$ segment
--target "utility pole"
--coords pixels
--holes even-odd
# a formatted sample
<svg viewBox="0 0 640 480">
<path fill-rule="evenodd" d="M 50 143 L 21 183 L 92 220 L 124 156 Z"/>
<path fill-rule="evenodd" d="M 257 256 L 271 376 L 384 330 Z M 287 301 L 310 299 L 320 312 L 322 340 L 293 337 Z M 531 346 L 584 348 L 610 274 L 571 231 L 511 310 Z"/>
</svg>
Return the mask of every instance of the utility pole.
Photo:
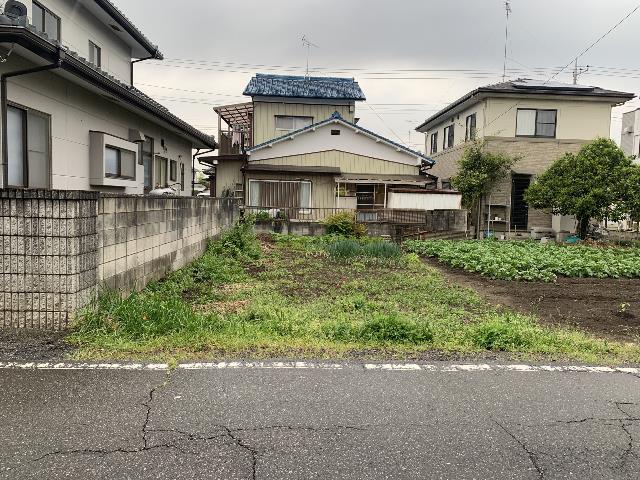
<svg viewBox="0 0 640 480">
<path fill-rule="evenodd" d="M 573 78 L 573 84 L 577 86 L 578 82 L 579 76 L 589 71 L 590 66 L 588 65 L 584 67 L 580 67 L 578 64 L 578 58 L 576 58 L 574 63 Z"/>
<path fill-rule="evenodd" d="M 505 39 L 504 52 L 503 75 L 503 82 L 506 81 L 507 58 L 508 54 L 509 27 L 509 19 L 512 12 L 511 5 L 511 0 L 505 0 L 506 21 L 505 26 Z"/>
</svg>

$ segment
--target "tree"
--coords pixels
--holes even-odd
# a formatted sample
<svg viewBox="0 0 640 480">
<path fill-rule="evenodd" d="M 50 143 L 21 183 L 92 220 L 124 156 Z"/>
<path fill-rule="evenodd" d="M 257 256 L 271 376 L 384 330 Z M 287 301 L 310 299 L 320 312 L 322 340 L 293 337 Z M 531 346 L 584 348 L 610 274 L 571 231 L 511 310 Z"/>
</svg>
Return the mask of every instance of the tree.
<svg viewBox="0 0 640 480">
<path fill-rule="evenodd" d="M 513 165 L 518 161 L 520 157 L 512 157 L 502 153 L 495 153 L 487 152 L 485 142 L 475 142 L 467 148 L 459 162 L 459 173 L 451 179 L 452 186 L 461 193 L 463 206 L 469 210 L 476 219 L 480 212 L 480 203 L 483 197 L 491 193 L 495 186 L 508 175 Z M 481 225 L 477 225 L 478 230 Z"/>
<path fill-rule="evenodd" d="M 525 195 L 526 201 L 532 208 L 546 210 L 562 215 L 574 215 L 579 221 L 580 238 L 585 238 L 591 218 L 607 218 L 615 221 L 625 216 L 628 208 L 624 201 L 627 182 L 626 177 L 633 163 L 612 140 L 600 138 L 580 148 L 577 154 L 567 153 L 559 159 L 530 186 Z"/>
</svg>

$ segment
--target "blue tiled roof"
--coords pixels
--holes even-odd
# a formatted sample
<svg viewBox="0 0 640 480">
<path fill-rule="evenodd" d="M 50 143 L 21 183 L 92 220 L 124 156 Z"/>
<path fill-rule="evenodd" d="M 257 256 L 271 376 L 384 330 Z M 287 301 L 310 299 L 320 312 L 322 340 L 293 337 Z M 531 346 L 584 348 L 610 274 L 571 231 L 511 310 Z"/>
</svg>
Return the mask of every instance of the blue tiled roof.
<svg viewBox="0 0 640 480">
<path fill-rule="evenodd" d="M 257 74 L 250 82 L 244 91 L 244 95 L 253 96 L 264 96 L 345 100 L 353 100 L 364 101 L 366 98 L 359 85 L 354 79 L 348 78 L 291 76 Z"/>
<path fill-rule="evenodd" d="M 271 146 L 282 141 L 295 137 L 302 133 L 310 131 L 327 124 L 337 121 L 371 136 L 411 155 L 416 157 L 433 166 L 436 162 L 430 157 L 422 153 L 409 148 L 375 133 L 356 124 L 348 121 L 341 116 L 339 112 L 335 111 L 328 119 L 313 124 L 298 130 L 255 146 L 248 150 L 248 153 L 267 147 Z"/>
</svg>

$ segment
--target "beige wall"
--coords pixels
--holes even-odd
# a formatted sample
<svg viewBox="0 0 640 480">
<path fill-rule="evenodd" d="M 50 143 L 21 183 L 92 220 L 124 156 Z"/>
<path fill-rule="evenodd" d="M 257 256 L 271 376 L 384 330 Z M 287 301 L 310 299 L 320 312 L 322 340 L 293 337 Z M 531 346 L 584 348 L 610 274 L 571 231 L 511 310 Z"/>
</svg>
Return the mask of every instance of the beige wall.
<svg viewBox="0 0 640 480">
<path fill-rule="evenodd" d="M 8 81 L 8 99 L 12 102 L 51 115 L 51 152 L 52 156 L 51 187 L 55 189 L 80 190 L 96 190 L 90 183 L 90 131 L 99 131 L 128 140 L 130 129 L 140 130 L 143 134 L 155 138 L 155 154 L 178 162 L 178 182 L 181 162 L 185 164 L 185 189 L 181 195 L 191 195 L 192 147 L 190 142 L 156 124 L 125 109 L 119 105 L 104 98 L 100 94 L 89 91 L 65 79 L 53 72 L 45 72 L 13 78 Z M 0 73 L 29 67 L 34 65 L 13 54 L 6 63 L 0 64 Z M 129 194 L 143 194 L 143 169 L 139 165 L 136 173 L 139 187 L 118 191 Z M 160 143 L 161 139 L 165 140 L 167 151 L 163 151 Z M 117 192 L 103 187 L 103 191 Z"/>
<path fill-rule="evenodd" d="M 109 27 L 100 21 L 77 1 L 69 0 L 40 0 L 40 3 L 61 18 L 61 33 L 62 43 L 86 59 L 89 59 L 89 39 L 102 49 L 102 69 L 114 76 L 119 80 L 127 84 L 131 84 L 131 48 L 115 35 Z M 29 11 L 29 18 L 32 18 L 32 1 L 26 1 Z"/>
<path fill-rule="evenodd" d="M 592 140 L 601 137 L 609 138 L 610 133 L 611 115 L 612 106 L 607 102 L 603 102 L 584 100 L 560 100 L 556 99 L 540 100 L 521 98 L 489 98 L 487 102 L 487 111 L 486 115 L 487 125 L 483 136 L 515 137 L 517 110 L 526 108 L 537 109 L 558 109 L 556 139 L 563 140 L 571 139 Z"/>
<path fill-rule="evenodd" d="M 326 167 L 339 167 L 344 175 L 352 173 L 361 174 L 365 173 L 376 174 L 419 175 L 419 167 L 415 165 L 409 165 L 397 163 L 335 150 L 326 151 L 286 157 L 279 157 L 263 160 L 251 161 L 252 164 L 284 165 Z"/>
<path fill-rule="evenodd" d="M 611 104 L 607 101 L 555 99 L 539 99 L 523 97 L 493 97 L 481 101 L 460 113 L 453 116 L 444 117 L 442 122 L 430 129 L 425 135 L 425 147 L 428 155 L 431 150 L 430 138 L 432 133 L 438 132 L 438 156 L 443 153 L 444 128 L 453 124 L 455 129 L 454 140 L 454 148 L 465 144 L 466 122 L 466 117 L 476 112 L 477 120 L 477 138 L 492 137 L 514 138 L 516 134 L 517 109 L 554 109 L 558 110 L 556 139 L 544 139 L 544 141 L 563 140 L 592 140 L 600 137 L 609 138 L 611 119 Z"/>
<path fill-rule="evenodd" d="M 254 104 L 253 133 L 254 137 L 253 141 L 254 145 L 257 145 L 289 133 L 285 131 L 276 131 L 275 124 L 275 117 L 280 115 L 289 116 L 304 116 L 313 117 L 313 122 L 315 123 L 329 118 L 334 112 L 338 111 L 344 119 L 353 122 L 355 109 L 348 105 L 313 104 L 299 103 L 269 102 L 256 101 Z"/>
<path fill-rule="evenodd" d="M 224 191 L 228 189 L 235 191 L 237 184 L 243 184 L 243 177 L 241 169 L 244 161 L 240 160 L 223 160 L 216 167 L 216 196 L 218 197 L 222 196 Z"/>
</svg>

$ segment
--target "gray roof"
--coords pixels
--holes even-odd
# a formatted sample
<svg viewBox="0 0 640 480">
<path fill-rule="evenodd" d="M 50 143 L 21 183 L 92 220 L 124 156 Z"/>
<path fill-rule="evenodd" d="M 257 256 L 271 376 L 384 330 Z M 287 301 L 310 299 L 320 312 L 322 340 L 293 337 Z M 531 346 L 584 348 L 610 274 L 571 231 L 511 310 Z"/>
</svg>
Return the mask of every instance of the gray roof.
<svg viewBox="0 0 640 480">
<path fill-rule="evenodd" d="M 257 74 L 250 82 L 244 91 L 244 95 L 253 96 L 285 97 L 342 100 L 353 100 L 362 101 L 366 100 L 365 96 L 357 82 L 351 78 L 319 77 L 290 76 L 263 74 Z"/>
<path fill-rule="evenodd" d="M 422 153 L 409 148 L 379 135 L 354 123 L 347 121 L 336 111 L 327 119 L 313 124 L 280 137 L 271 140 L 255 146 L 247 151 L 249 153 L 264 148 L 269 147 L 275 144 L 297 136 L 298 135 L 315 129 L 321 126 L 337 121 L 377 139 L 420 159 L 428 164 L 434 166 L 436 161 Z"/>
<path fill-rule="evenodd" d="M 548 95 L 614 98 L 619 102 L 624 102 L 630 100 L 635 97 L 636 94 L 611 90 L 590 86 L 566 84 L 558 82 L 551 82 L 542 80 L 520 79 L 490 85 L 478 88 L 468 93 L 429 118 L 415 129 L 419 131 L 428 125 L 453 111 L 458 107 L 477 96 L 483 95 L 498 94 L 539 95 Z"/>
</svg>

